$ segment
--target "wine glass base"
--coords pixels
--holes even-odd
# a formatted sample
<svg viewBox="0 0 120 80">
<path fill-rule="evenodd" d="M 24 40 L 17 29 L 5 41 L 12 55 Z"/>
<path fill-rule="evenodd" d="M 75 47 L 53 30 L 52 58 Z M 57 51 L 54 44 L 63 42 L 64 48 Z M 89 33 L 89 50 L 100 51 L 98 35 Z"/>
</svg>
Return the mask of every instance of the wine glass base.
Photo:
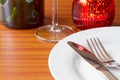
<svg viewBox="0 0 120 80">
<path fill-rule="evenodd" d="M 58 29 L 51 29 L 53 28 L 52 25 L 48 25 L 41 27 L 37 29 L 35 33 L 36 37 L 42 40 L 49 42 L 57 42 L 69 35 L 74 33 L 73 29 L 67 26 L 63 25 L 58 25 L 58 27 L 57 25 Z"/>
</svg>

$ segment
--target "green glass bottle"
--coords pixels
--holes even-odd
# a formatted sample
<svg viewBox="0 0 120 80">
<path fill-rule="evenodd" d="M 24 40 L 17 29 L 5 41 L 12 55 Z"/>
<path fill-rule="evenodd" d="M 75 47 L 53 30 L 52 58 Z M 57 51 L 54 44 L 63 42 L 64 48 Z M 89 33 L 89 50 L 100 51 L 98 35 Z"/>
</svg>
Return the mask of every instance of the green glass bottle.
<svg viewBox="0 0 120 80">
<path fill-rule="evenodd" d="M 0 21 L 8 27 L 12 28 L 21 29 L 26 28 L 30 28 L 34 27 L 39 26 L 39 24 L 43 22 L 44 14 L 44 0 L 0 0 Z"/>
</svg>

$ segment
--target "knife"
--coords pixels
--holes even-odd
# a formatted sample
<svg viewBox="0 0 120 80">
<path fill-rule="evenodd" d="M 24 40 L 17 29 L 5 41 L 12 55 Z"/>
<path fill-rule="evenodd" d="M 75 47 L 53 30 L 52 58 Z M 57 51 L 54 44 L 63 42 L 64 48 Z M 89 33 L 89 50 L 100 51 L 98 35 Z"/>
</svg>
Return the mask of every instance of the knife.
<svg viewBox="0 0 120 80">
<path fill-rule="evenodd" d="M 95 68 L 100 71 L 110 80 L 118 80 L 108 69 L 104 66 L 102 62 L 100 62 L 94 54 L 91 54 L 87 52 L 85 52 L 80 49 L 81 47 L 82 46 L 78 44 L 71 41 L 68 41 L 68 44 L 80 55 L 89 63 Z"/>
</svg>

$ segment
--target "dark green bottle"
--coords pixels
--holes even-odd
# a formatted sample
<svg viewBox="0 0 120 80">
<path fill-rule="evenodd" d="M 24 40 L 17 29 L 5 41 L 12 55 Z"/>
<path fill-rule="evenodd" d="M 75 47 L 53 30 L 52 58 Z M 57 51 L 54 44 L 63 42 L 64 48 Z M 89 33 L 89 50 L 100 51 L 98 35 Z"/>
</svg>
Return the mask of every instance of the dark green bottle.
<svg viewBox="0 0 120 80">
<path fill-rule="evenodd" d="M 30 28 L 34 27 L 39 26 L 39 24 L 43 22 L 44 14 L 44 0 L 0 0 L 0 21 L 8 27 L 12 28 L 21 29 L 26 28 Z"/>
</svg>

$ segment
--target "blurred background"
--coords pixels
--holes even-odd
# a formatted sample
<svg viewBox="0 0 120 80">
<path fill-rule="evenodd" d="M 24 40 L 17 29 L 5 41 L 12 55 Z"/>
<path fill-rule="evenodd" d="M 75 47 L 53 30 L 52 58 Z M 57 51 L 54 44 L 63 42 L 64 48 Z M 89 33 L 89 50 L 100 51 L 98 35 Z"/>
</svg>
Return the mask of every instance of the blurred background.
<svg viewBox="0 0 120 80">
<path fill-rule="evenodd" d="M 120 0 L 115 0 L 115 17 L 113 25 L 120 25 Z"/>
<path fill-rule="evenodd" d="M 58 9 L 59 13 L 58 11 L 59 19 L 64 18 L 67 19 L 71 19 L 72 21 L 72 1 L 74 0 L 58 0 L 59 4 L 58 3 L 59 11 Z M 120 0 L 114 0 L 115 2 L 115 18 L 113 24 L 114 25 L 120 25 L 120 19 L 119 21 L 120 17 Z M 51 8 L 52 10 L 52 0 L 45 0 L 45 16 L 46 18 L 51 19 L 52 13 Z M 63 22 L 60 22 L 60 19 L 59 22 L 61 23 Z M 66 22 L 65 24 L 67 24 Z M 72 22 L 71 24 L 73 24 Z M 50 21 L 49 22 L 50 24 Z"/>
</svg>

